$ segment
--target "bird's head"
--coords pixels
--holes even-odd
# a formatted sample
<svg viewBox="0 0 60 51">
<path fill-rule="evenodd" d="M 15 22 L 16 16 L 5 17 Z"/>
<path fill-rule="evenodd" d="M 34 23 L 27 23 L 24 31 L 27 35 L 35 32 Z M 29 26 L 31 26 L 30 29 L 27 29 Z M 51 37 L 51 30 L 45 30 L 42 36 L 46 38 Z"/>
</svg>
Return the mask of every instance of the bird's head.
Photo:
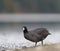
<svg viewBox="0 0 60 51">
<path fill-rule="evenodd" d="M 28 32 L 27 27 L 25 26 L 23 26 L 23 31 L 24 33 Z"/>
</svg>

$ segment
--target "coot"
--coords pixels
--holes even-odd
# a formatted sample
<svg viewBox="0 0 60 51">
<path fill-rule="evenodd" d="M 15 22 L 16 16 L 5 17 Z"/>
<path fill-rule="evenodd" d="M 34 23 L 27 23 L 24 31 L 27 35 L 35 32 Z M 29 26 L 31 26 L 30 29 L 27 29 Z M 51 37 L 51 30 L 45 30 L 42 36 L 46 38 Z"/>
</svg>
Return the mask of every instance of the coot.
<svg viewBox="0 0 60 51">
<path fill-rule="evenodd" d="M 41 41 L 41 42 L 43 46 L 43 41 L 49 34 L 50 36 L 50 34 L 46 28 L 39 28 L 29 31 L 28 30 L 26 26 L 23 26 L 23 31 L 25 39 L 29 40 L 30 41 L 35 42 L 35 47 L 37 44 L 37 42 Z"/>
</svg>

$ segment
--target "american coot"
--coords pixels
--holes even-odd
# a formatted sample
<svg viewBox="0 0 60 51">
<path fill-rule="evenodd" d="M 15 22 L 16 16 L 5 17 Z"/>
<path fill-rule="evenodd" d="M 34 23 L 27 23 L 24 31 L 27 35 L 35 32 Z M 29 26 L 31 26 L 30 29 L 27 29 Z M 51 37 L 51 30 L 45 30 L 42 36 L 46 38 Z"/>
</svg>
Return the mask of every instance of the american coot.
<svg viewBox="0 0 60 51">
<path fill-rule="evenodd" d="M 50 36 L 50 34 L 46 28 L 38 28 L 34 30 L 28 31 L 27 27 L 25 26 L 23 26 L 23 30 L 24 36 L 27 40 L 29 40 L 33 42 L 35 42 L 35 47 L 37 44 L 37 42 L 41 41 L 41 42 L 43 46 L 43 41 L 49 34 Z"/>
</svg>

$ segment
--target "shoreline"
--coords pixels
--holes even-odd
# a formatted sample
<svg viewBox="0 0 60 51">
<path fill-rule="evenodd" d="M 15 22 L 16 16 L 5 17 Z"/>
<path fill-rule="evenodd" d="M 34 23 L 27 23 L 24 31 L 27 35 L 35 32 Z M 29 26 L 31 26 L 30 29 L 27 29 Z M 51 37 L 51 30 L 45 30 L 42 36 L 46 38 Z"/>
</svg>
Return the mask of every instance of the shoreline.
<svg viewBox="0 0 60 51">
<path fill-rule="evenodd" d="M 56 43 L 54 44 L 44 44 L 43 46 L 39 46 L 33 47 L 35 46 L 31 47 L 25 47 L 25 46 L 21 48 L 17 49 L 19 48 L 15 49 L 10 49 L 12 50 L 5 49 L 5 51 L 60 51 L 60 43 Z M 2 51 L 3 51 L 3 50 L 2 49 Z"/>
</svg>

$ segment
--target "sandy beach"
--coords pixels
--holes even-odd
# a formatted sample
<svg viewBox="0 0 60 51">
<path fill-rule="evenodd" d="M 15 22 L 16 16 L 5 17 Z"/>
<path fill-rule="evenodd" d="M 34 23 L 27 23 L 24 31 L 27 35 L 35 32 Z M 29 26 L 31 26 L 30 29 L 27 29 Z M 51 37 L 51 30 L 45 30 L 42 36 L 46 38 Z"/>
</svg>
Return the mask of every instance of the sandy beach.
<svg viewBox="0 0 60 51">
<path fill-rule="evenodd" d="M 60 43 L 56 44 L 46 44 L 42 46 L 30 47 L 22 47 L 21 49 L 17 49 L 7 50 L 4 51 L 60 51 Z M 3 51 L 3 50 L 2 49 L 2 51 Z"/>
</svg>

